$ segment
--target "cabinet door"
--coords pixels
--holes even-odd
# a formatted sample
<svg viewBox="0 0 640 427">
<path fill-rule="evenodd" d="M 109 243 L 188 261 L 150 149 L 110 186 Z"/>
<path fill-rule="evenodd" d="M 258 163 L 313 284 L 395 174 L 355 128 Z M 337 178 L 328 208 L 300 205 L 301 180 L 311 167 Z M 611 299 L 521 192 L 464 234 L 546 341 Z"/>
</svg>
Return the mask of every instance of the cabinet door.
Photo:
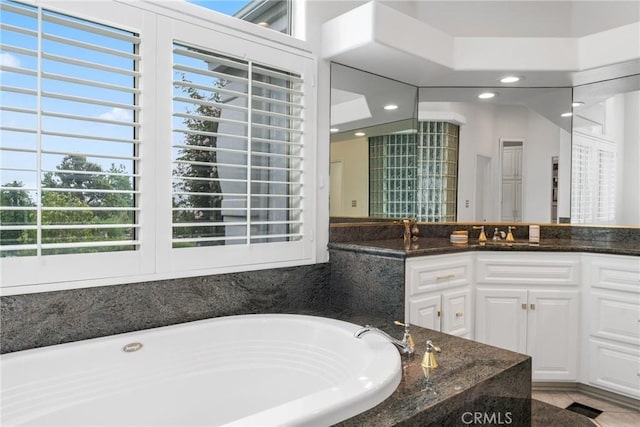
<svg viewBox="0 0 640 427">
<path fill-rule="evenodd" d="M 471 308 L 471 293 L 469 289 L 460 291 L 444 293 L 442 297 L 442 332 L 454 335 L 468 338 L 472 338 L 471 329 L 471 321 L 472 317 Z"/>
<path fill-rule="evenodd" d="M 532 371 L 534 380 L 577 380 L 578 323 L 579 319 L 578 309 L 579 303 L 578 291 L 556 290 L 530 290 L 528 297 L 528 319 L 527 354 L 532 355 Z"/>
<path fill-rule="evenodd" d="M 590 356 L 588 378 L 590 384 L 599 387 L 631 397 L 636 399 L 640 399 L 640 351 L 637 346 L 618 344 L 614 342 L 590 338 L 588 350 Z"/>
<path fill-rule="evenodd" d="M 441 330 L 441 314 L 442 310 L 441 303 L 441 298 L 440 294 L 433 295 L 414 298 L 410 301 L 409 314 L 409 323 L 412 324 L 434 330 L 439 331 Z"/>
<path fill-rule="evenodd" d="M 522 353 L 526 353 L 527 315 L 527 291 L 515 289 L 477 289 L 476 294 L 476 340 L 505 349 Z"/>
</svg>

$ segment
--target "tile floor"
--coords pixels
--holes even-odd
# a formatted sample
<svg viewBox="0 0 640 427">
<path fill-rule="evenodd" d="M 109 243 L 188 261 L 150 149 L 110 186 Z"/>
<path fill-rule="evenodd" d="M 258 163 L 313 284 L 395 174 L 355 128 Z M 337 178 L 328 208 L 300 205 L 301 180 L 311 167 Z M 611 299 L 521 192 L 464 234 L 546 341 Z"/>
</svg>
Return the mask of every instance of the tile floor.
<svg viewBox="0 0 640 427">
<path fill-rule="evenodd" d="M 633 409 L 597 399 L 575 391 L 532 391 L 532 398 L 558 407 L 565 408 L 574 402 L 579 403 L 604 411 L 593 420 L 595 426 L 604 427 L 636 427 L 640 426 L 640 408 L 634 411 Z"/>
</svg>

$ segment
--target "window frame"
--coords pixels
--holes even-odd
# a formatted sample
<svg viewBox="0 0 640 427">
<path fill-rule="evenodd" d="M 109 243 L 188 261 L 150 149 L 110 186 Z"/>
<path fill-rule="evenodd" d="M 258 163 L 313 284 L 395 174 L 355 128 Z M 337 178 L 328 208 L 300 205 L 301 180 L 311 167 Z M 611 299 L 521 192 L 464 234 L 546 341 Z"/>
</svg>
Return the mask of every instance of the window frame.
<svg viewBox="0 0 640 427">
<path fill-rule="evenodd" d="M 139 136 L 140 176 L 137 185 L 139 192 L 139 249 L 133 251 L 0 258 L 0 294 L 7 295 L 120 284 L 309 264 L 316 262 L 316 246 L 314 240 L 316 228 L 316 214 L 313 209 L 316 199 L 316 114 L 315 59 L 304 42 L 235 18 L 213 13 L 214 17 L 204 16 L 197 6 L 181 3 L 179 12 L 177 3 L 159 4 L 145 1 L 132 3 L 113 0 L 100 3 L 48 0 L 36 3 L 46 9 L 141 34 L 140 53 L 141 59 Z M 262 65 L 296 72 L 304 77 L 304 122 L 303 221 L 301 241 L 190 248 L 171 248 L 171 180 L 172 66 L 172 50 L 174 40 L 250 60 Z M 20 1 L 25 4 L 37 5 L 29 1 Z"/>
</svg>

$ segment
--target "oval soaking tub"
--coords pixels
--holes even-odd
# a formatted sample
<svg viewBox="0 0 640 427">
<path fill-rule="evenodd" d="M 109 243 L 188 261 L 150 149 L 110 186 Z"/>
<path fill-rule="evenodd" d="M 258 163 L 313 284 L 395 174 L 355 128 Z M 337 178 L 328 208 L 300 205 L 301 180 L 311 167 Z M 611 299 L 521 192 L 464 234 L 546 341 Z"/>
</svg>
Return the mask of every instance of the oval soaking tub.
<svg viewBox="0 0 640 427">
<path fill-rule="evenodd" d="M 224 317 L 5 354 L 1 356 L 1 425 L 76 426 L 251 426 L 304 425 L 314 426 L 331 425 L 373 407 L 388 397 L 397 387 L 401 378 L 401 364 L 398 350 L 382 337 L 371 333 L 358 340 L 353 335 L 359 326 L 338 320 L 311 316 L 275 314 Z"/>
</svg>

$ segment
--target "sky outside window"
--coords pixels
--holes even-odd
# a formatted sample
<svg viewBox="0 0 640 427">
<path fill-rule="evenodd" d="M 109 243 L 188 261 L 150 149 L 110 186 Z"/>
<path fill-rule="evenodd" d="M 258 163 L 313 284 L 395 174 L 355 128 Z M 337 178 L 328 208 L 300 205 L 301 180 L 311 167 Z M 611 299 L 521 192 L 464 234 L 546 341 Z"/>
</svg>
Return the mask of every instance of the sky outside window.
<svg viewBox="0 0 640 427">
<path fill-rule="evenodd" d="M 232 16 L 241 9 L 249 3 L 251 3 L 251 0 L 188 0 L 189 2 L 205 8 L 220 12 L 221 13 Z"/>
<path fill-rule="evenodd" d="M 49 133 L 42 136 L 42 170 L 54 170 L 65 155 L 53 153 L 84 153 L 90 161 L 101 165 L 105 171 L 113 164 L 124 164 L 130 172 L 132 168 L 124 158 L 132 156 L 132 143 L 118 143 L 112 139 L 133 140 L 133 70 L 131 57 L 126 55 L 132 51 L 132 42 L 69 26 L 55 20 L 60 17 L 68 22 L 97 28 L 101 25 L 46 12 L 52 19 L 43 21 L 42 59 L 41 106 L 43 113 L 41 121 L 43 131 L 103 136 L 106 142 L 95 139 L 63 137 Z M 25 14 L 2 11 L 2 23 L 10 27 L 1 29 L 0 80 L 4 87 L 12 87 L 16 90 L 3 90 L 1 94 L 2 113 L 0 121 L 2 126 L 2 146 L 17 148 L 17 150 L 4 149 L 2 153 L 2 184 L 16 180 L 31 188 L 36 187 L 36 152 L 19 150 L 36 150 L 37 111 L 37 18 L 31 14 L 37 9 L 25 7 Z M 92 64 L 122 70 L 118 72 L 87 66 Z M 1 4 L 21 6 L 18 3 L 2 0 Z M 115 35 L 128 33 L 109 29 Z M 11 169 L 30 169 L 32 173 Z M 73 45 L 75 41 L 86 45 Z M 99 82 L 97 87 L 89 82 Z M 10 28 L 23 29 L 26 33 Z M 105 123 L 104 120 L 120 123 Z"/>
</svg>

